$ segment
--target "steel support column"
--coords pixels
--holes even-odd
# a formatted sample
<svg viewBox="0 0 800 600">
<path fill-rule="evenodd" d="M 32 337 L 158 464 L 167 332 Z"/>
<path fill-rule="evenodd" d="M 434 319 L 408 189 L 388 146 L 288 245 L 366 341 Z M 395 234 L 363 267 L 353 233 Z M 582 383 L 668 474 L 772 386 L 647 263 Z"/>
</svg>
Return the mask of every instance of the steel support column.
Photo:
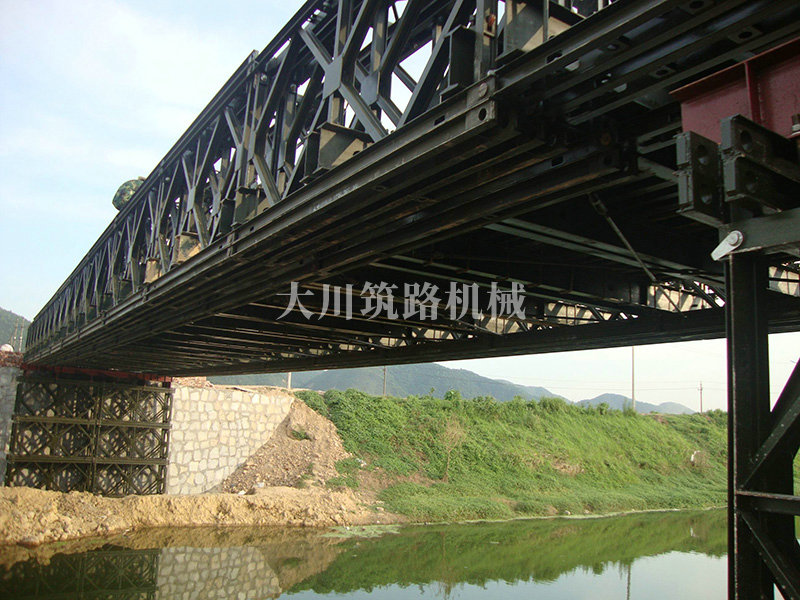
<svg viewBox="0 0 800 600">
<path fill-rule="evenodd" d="M 768 266 L 760 252 L 735 254 L 729 257 L 726 271 L 728 296 L 727 313 L 729 398 L 729 594 L 730 600 L 772 599 L 775 583 L 785 598 L 800 599 L 800 550 L 796 538 L 794 519 L 800 512 L 798 498 L 794 496 L 793 462 L 798 446 L 798 408 L 800 404 L 800 372 L 796 368 L 774 410 L 770 410 L 767 322 L 764 300 L 768 287 Z"/>
<path fill-rule="evenodd" d="M 735 599 L 772 597 L 772 581 L 766 568 L 760 558 L 742 514 L 741 500 L 736 492 L 742 488 L 749 465 L 763 438 L 769 416 L 768 336 L 762 308 L 767 272 L 759 255 L 736 255 L 729 258 L 726 272 L 728 296 L 727 314 L 728 366 L 729 391 L 728 406 L 729 430 L 729 598 Z"/>
</svg>

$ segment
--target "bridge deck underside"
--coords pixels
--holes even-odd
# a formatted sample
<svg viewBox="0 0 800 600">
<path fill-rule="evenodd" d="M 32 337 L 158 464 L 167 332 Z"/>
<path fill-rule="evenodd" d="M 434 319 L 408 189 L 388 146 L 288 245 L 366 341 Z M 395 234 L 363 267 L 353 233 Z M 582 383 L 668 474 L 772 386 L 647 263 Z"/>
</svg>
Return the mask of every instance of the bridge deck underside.
<svg viewBox="0 0 800 600">
<path fill-rule="evenodd" d="M 132 344 L 117 344 L 89 359 L 82 350 L 80 366 L 115 367 L 125 370 L 175 374 L 277 371 L 451 359 L 696 339 L 724 336 L 724 286 L 721 265 L 712 265 L 709 256 L 717 241 L 715 232 L 674 215 L 676 185 L 643 175 L 585 173 L 583 165 L 575 170 L 579 180 L 553 181 L 551 197 L 528 199 L 504 210 L 508 190 L 479 196 L 471 208 L 458 196 L 446 199 L 447 214 L 432 224 L 413 222 L 403 231 L 397 224 L 421 211 L 416 200 L 384 213 L 384 219 L 365 222 L 358 215 L 375 214 L 386 202 L 360 204 L 353 215 L 318 225 L 310 238 L 307 258 L 280 257 L 285 245 L 279 237 L 267 251 L 253 251 L 234 266 L 179 285 L 161 303 L 140 307 L 129 316 L 141 322 L 118 335 L 144 336 Z M 443 305 L 436 320 L 403 319 L 403 286 L 427 281 L 438 286 L 442 300 L 451 283 L 479 283 L 481 307 L 488 307 L 487 291 L 494 280 L 506 289 L 509 280 L 524 284 L 527 319 L 464 318 L 452 321 Z M 396 284 L 394 307 L 399 317 L 360 315 L 363 301 L 355 297 L 353 318 L 322 316 L 323 283 L 360 290 L 365 281 Z M 630 243 L 659 277 L 669 272 L 666 284 L 656 287 L 589 203 L 588 189 L 598 193 Z M 774 330 L 795 330 L 800 322 L 800 302 L 775 292 Z M 289 302 L 290 281 L 300 281 L 314 296 L 299 298 L 313 316 L 308 319 L 297 309 L 280 319 Z M 526 196 L 541 189 L 540 184 L 523 179 L 512 188 Z M 189 311 L 200 316 L 178 326 L 167 325 Z M 154 336 L 144 333 L 158 320 L 168 327 Z M 206 316 L 204 308 L 216 300 L 227 307 Z M 278 295 L 259 291 L 270 278 Z M 352 261 L 359 266 L 346 270 L 338 265 Z M 280 280 L 275 271 L 289 270 Z M 791 270 L 780 274 L 791 281 Z M 682 305 L 680 313 L 670 302 Z"/>
<path fill-rule="evenodd" d="M 718 241 L 717 229 L 679 215 L 675 136 L 682 128 L 680 107 L 667 92 L 792 37 L 800 31 L 800 8 L 793 2 L 718 2 L 713 9 L 696 13 L 677 2 L 620 2 L 589 18 L 535 50 L 507 60 L 492 73 L 451 96 L 440 96 L 427 110 L 331 170 L 306 177 L 306 182 L 226 233 L 208 241 L 196 254 L 106 305 L 79 316 L 53 319 L 43 310 L 26 359 L 40 363 L 176 375 L 283 371 L 530 353 L 719 337 L 724 335 L 725 280 L 722 265 L 709 258 Z M 435 284 L 444 303 L 451 285 L 477 284 L 479 304 L 488 312 L 492 282 L 507 291 L 514 282 L 524 286 L 525 316 L 453 315 L 441 304 L 435 320 L 403 315 L 404 284 Z M 773 253 L 767 312 L 773 332 L 800 329 L 800 303 L 796 257 Z M 366 282 L 393 284 L 398 318 L 362 315 L 363 299 L 357 297 Z M 356 294 L 352 318 L 321 314 L 324 286 L 352 286 Z M 284 316 L 292 281 L 311 294 L 299 298 L 313 317 L 309 319 L 297 307 Z"/>
</svg>

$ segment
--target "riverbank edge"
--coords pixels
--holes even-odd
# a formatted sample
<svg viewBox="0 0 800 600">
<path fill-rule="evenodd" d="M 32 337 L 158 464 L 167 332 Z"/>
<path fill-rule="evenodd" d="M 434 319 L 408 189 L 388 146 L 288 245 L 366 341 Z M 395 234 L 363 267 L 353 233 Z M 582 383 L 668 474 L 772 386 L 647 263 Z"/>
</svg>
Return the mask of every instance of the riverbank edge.
<svg viewBox="0 0 800 600">
<path fill-rule="evenodd" d="M 332 535 L 350 536 L 347 527 L 362 527 L 372 530 L 399 526 L 433 526 L 552 519 L 598 519 L 645 513 L 718 510 L 726 506 L 688 506 L 676 508 L 637 509 L 577 515 L 521 515 L 508 519 L 480 519 L 435 521 L 414 521 L 405 516 L 385 511 L 350 490 L 333 490 L 317 487 L 303 489 L 272 487 L 251 495 L 223 494 L 132 496 L 121 498 L 105 498 L 82 492 L 61 493 L 27 488 L 0 488 L 0 549 L 17 546 L 35 548 L 49 544 L 78 541 L 105 540 L 130 532 L 164 528 L 241 528 L 298 527 L 329 529 Z"/>
<path fill-rule="evenodd" d="M 713 505 L 709 506 L 689 506 L 677 508 L 662 508 L 621 510 L 604 513 L 576 514 L 536 515 L 521 515 L 503 519 L 471 519 L 448 521 L 425 522 L 421 521 L 405 521 L 402 525 L 437 526 L 460 524 L 501 523 L 516 521 L 547 520 L 561 519 L 566 520 L 585 520 L 611 518 L 639 514 L 690 512 L 688 511 L 699 512 L 727 509 L 727 505 Z"/>
<path fill-rule="evenodd" d="M 23 487 L 0 488 L 0 549 L 11 546 L 35 547 L 48 543 L 107 537 L 140 530 L 163 528 L 234 527 L 307 527 L 328 528 L 338 526 L 389 524 L 404 523 L 406 519 L 369 504 L 350 489 L 333 490 L 320 487 L 297 488 L 287 487 L 266 487 L 253 494 L 244 495 L 224 493 L 181 495 L 128 496 L 120 498 L 108 498 L 85 492 L 56 492 Z"/>
</svg>

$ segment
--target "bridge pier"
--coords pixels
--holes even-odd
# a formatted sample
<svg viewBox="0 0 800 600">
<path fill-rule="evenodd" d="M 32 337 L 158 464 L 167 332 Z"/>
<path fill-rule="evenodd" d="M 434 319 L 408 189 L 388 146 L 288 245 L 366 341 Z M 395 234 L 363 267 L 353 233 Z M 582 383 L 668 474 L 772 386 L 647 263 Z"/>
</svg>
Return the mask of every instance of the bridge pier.
<svg viewBox="0 0 800 600">
<path fill-rule="evenodd" d="M 768 289 L 768 268 L 760 252 L 730 256 L 727 269 L 728 310 L 729 424 L 729 586 L 731 599 L 773 598 L 773 579 L 786 598 L 800 598 L 800 548 L 797 544 L 794 515 L 800 514 L 800 498 L 794 496 L 793 463 L 800 440 L 800 367 L 796 367 L 774 409 L 770 411 L 768 343 L 765 302 Z"/>
<path fill-rule="evenodd" d="M 85 491 L 110 496 L 134 494 L 157 494 L 165 491 L 173 392 L 167 378 L 108 372 L 23 365 L 23 373 L 18 377 L 5 474 L 5 485 L 27 486 L 59 491 Z"/>
<path fill-rule="evenodd" d="M 795 495 L 794 462 L 800 447 L 800 367 L 796 366 L 773 408 L 770 401 L 768 321 L 788 280 L 774 264 L 783 254 L 784 266 L 796 273 L 800 244 L 800 211 L 797 207 L 800 173 L 797 137 L 798 103 L 790 90 L 796 90 L 800 69 L 799 38 L 673 92 L 681 101 L 684 133 L 678 136 L 678 147 L 680 212 L 691 219 L 717 228 L 720 242 L 710 257 L 725 264 L 726 330 L 728 345 L 728 417 L 729 597 L 733 600 L 773 598 L 776 585 L 785 598 L 800 599 L 800 548 L 796 538 L 795 518 L 800 515 L 800 497 Z M 766 93 L 767 87 L 783 92 Z"/>
<path fill-rule="evenodd" d="M 295 397 L 278 389 L 249 390 L 225 386 L 197 387 L 195 382 L 132 374 L 57 368 L 39 368 L 23 364 L 21 355 L 0 355 L 0 427 L 0 448 L 9 447 L 7 474 L 5 453 L 0 464 L 4 484 L 62 491 L 88 491 L 103 495 L 204 493 L 215 489 L 268 440 L 288 414 Z"/>
<path fill-rule="evenodd" d="M 19 367 L 22 361 L 22 353 L 0 351 L 0 483 L 5 480 L 6 466 L 6 454 L 11 428 L 11 422 L 14 409 L 17 381 L 17 377 L 20 373 Z"/>
</svg>

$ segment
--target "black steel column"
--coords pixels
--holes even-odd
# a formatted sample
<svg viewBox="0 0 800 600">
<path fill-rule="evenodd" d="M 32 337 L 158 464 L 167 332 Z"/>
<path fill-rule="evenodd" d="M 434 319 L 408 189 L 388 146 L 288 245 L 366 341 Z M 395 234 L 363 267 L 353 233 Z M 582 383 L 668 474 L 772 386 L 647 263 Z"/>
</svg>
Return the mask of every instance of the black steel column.
<svg viewBox="0 0 800 600">
<path fill-rule="evenodd" d="M 729 599 L 734 600 L 773 598 L 773 583 L 769 571 L 760 557 L 744 515 L 743 498 L 735 493 L 743 488 L 754 456 L 764 439 L 770 417 L 769 395 L 768 336 L 763 299 L 767 286 L 767 269 L 758 253 L 730 255 L 726 270 L 728 297 L 727 301 L 729 458 Z"/>
<path fill-rule="evenodd" d="M 770 411 L 767 316 L 768 266 L 760 252 L 733 254 L 728 259 L 726 274 L 728 295 L 727 314 L 729 396 L 729 599 L 734 600 L 773 599 L 775 584 L 786 599 L 800 600 L 800 547 L 796 539 L 795 516 L 800 514 L 800 497 L 794 496 L 793 463 L 800 444 L 800 366 L 796 367 L 779 397 L 774 409 Z"/>
</svg>

